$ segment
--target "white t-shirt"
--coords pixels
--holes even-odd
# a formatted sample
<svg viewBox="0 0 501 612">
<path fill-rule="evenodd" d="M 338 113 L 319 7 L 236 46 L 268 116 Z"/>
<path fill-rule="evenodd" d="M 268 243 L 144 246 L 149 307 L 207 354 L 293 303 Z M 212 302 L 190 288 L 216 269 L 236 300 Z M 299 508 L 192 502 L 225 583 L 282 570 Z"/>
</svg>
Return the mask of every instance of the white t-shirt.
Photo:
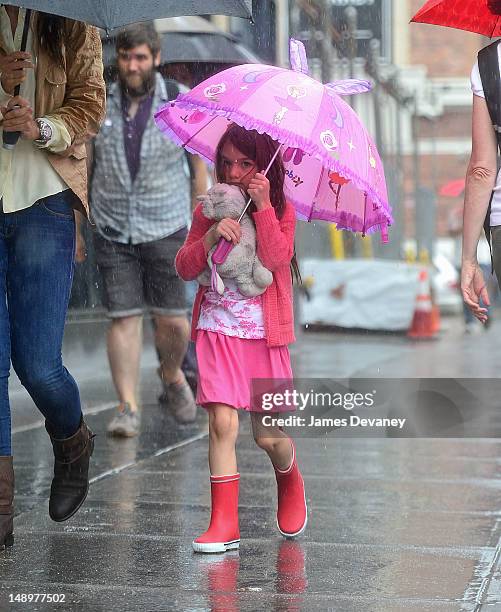
<svg viewBox="0 0 501 612">
<path fill-rule="evenodd" d="M 491 205 L 490 223 L 491 227 L 496 226 L 501 226 L 501 168 L 497 177 L 496 184 L 494 188 L 494 194 Z M 479 70 L 478 61 L 474 65 L 471 75 L 471 89 L 474 94 L 485 99 L 482 83 Z M 498 56 L 501 63 L 501 45 L 498 45 Z"/>
</svg>

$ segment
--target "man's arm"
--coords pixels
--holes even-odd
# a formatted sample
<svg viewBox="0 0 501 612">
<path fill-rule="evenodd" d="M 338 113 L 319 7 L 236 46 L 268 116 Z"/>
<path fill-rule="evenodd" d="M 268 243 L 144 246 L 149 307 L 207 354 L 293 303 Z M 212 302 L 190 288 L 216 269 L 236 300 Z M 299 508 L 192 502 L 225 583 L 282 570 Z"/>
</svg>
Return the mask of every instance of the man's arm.
<svg viewBox="0 0 501 612">
<path fill-rule="evenodd" d="M 75 210 L 76 234 L 76 240 L 75 261 L 78 263 L 83 263 L 87 256 L 87 251 L 86 244 L 83 232 L 87 219 L 82 214 Z M 88 185 L 89 193 L 90 193 L 93 171 L 94 149 L 94 140 L 85 143 L 85 146 L 87 154 L 86 161 L 87 167 Z"/>
<path fill-rule="evenodd" d="M 90 190 L 90 186 L 92 179 L 93 168 L 94 156 L 94 139 L 85 143 L 86 153 L 87 173 L 89 184 L 89 192 Z"/>
<path fill-rule="evenodd" d="M 83 263 L 85 260 L 87 255 L 86 250 L 86 246 L 85 241 L 83 235 L 83 228 L 87 222 L 86 218 L 78 211 L 74 210 L 76 230 L 76 238 L 75 261 L 78 263 Z"/>
<path fill-rule="evenodd" d="M 205 163 L 198 155 L 188 154 L 189 156 L 193 174 L 191 180 L 191 195 L 192 211 L 194 211 L 198 203 L 198 196 L 206 193 L 208 188 L 208 176 L 207 167 Z"/>
</svg>

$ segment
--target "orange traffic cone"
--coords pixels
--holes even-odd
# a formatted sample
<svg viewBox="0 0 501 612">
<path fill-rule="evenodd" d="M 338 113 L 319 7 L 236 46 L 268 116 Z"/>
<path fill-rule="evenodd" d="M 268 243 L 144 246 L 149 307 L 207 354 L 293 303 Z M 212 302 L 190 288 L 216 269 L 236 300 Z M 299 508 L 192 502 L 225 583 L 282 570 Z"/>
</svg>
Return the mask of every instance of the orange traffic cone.
<svg viewBox="0 0 501 612">
<path fill-rule="evenodd" d="M 434 304 L 432 304 L 432 330 L 434 335 L 439 333 L 440 331 L 441 324 L 440 317 L 440 310 L 438 305 Z"/>
<path fill-rule="evenodd" d="M 429 339 L 434 337 L 438 330 L 437 327 L 436 313 L 434 323 L 433 307 L 430 290 L 430 284 L 427 269 L 422 269 L 419 274 L 419 287 L 416 299 L 416 305 L 412 322 L 407 334 L 408 337 L 414 339 Z"/>
</svg>

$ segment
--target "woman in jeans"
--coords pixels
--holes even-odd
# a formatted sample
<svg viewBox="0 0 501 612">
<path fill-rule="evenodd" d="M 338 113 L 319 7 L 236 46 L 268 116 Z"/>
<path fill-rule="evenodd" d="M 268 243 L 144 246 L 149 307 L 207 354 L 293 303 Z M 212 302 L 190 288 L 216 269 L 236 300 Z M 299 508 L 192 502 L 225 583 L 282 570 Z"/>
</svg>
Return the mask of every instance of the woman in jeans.
<svg viewBox="0 0 501 612">
<path fill-rule="evenodd" d="M 20 380 L 45 418 L 46 428 L 51 439 L 55 459 L 48 513 L 54 521 L 65 521 L 77 511 L 87 495 L 89 462 L 93 447 L 93 435 L 83 420 L 78 387 L 62 363 L 61 351 L 65 318 L 71 289 L 75 248 L 75 227 L 74 208 L 87 213 L 87 181 L 85 141 L 96 133 L 104 115 L 105 99 L 101 43 L 96 29 L 71 20 L 36 12 L 31 14 L 26 54 L 19 51 L 26 14 L 24 9 L 3 5 L 0 10 L 0 133 L 20 132 L 20 138 L 14 149 L 0 149 L 0 280 L 3 296 L 0 300 L 0 546 L 13 544 L 13 494 L 14 484 L 11 443 L 11 420 L 8 392 L 8 377 L 11 362 Z M 13 96 L 17 84 L 21 85 L 20 96 Z"/>
</svg>

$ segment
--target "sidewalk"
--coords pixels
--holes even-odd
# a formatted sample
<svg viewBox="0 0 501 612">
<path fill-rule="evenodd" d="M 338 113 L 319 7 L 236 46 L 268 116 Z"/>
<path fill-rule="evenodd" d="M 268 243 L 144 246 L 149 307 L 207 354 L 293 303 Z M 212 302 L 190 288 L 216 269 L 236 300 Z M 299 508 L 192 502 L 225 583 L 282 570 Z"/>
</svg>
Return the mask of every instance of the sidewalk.
<svg viewBox="0 0 501 612">
<path fill-rule="evenodd" d="M 14 438 L 16 474 L 15 548 L 0 554 L 0 610 L 128 611 L 159 610 L 324 610 L 396 612 L 402 610 L 501 610 L 500 570 L 501 532 L 501 441 L 494 439 L 470 440 L 427 440 L 300 438 L 296 444 L 305 479 L 310 513 L 306 534 L 296 542 L 283 540 L 275 528 L 275 482 L 267 457 L 251 441 L 247 416 L 242 416 L 238 453 L 241 476 L 240 517 L 242 543 L 239 552 L 199 557 L 190 551 L 192 537 L 207 528 L 209 501 L 206 418 L 201 410 L 196 425 L 180 428 L 154 403 L 158 389 L 151 346 L 146 352 L 142 382 L 144 407 L 141 437 L 126 441 L 107 439 L 103 432 L 112 412 L 112 394 L 101 359 L 102 348 L 76 328 L 67 335 L 68 358 L 75 368 L 85 352 L 74 339 L 85 337 L 92 363 L 81 386 L 91 428 L 98 433 L 92 469 L 93 482 L 86 505 L 67 524 L 52 523 L 46 514 L 51 462 L 48 437 L 26 407 Z M 487 334 L 466 341 L 455 321 L 439 341 L 414 345 L 401 337 L 302 334 L 293 352 L 297 376 L 384 376 L 466 375 L 494 375 L 501 323 Z M 9 603 L 10 593 L 64 593 L 64 604 Z"/>
</svg>

